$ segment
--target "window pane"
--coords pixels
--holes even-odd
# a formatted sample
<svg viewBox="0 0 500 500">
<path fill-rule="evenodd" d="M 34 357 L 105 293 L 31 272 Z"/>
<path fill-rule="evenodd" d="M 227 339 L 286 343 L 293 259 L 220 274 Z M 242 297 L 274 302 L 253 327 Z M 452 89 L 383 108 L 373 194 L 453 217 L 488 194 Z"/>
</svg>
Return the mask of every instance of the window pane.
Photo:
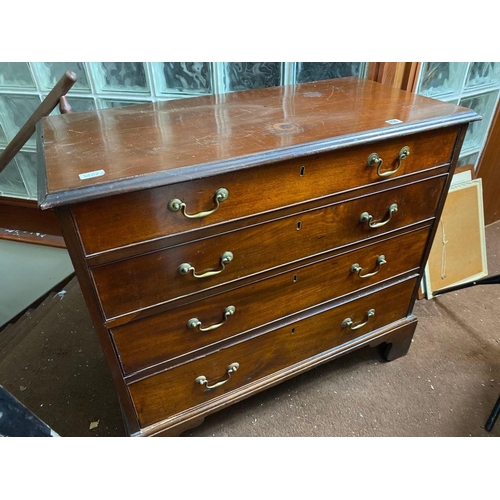
<svg viewBox="0 0 500 500">
<path fill-rule="evenodd" d="M 35 89 L 36 88 L 27 63 L 25 62 L 0 62 L 0 87 Z"/>
<path fill-rule="evenodd" d="M 13 197 L 28 198 L 28 194 L 17 164 L 17 158 L 14 158 L 0 174 L 0 196 L 8 196 Z"/>
<path fill-rule="evenodd" d="M 68 101 L 74 113 L 75 112 L 80 112 L 91 111 L 96 109 L 95 103 L 93 98 L 77 98 L 69 96 Z"/>
<path fill-rule="evenodd" d="M 36 198 L 37 192 L 37 157 L 36 153 L 26 152 L 19 152 L 16 156 L 18 167 L 26 189 L 29 197 Z"/>
<path fill-rule="evenodd" d="M 432 97 L 447 98 L 460 92 L 467 67 L 467 63 L 453 62 L 426 62 L 422 64 L 422 70 L 419 85 L 418 93 L 425 96 Z"/>
<path fill-rule="evenodd" d="M 96 73 L 96 80 L 101 90 L 112 92 L 137 92 L 141 93 L 148 92 L 148 88 L 144 66 L 142 62 L 108 62 L 104 63 L 99 63 L 95 66 L 98 70 Z"/>
<path fill-rule="evenodd" d="M 230 91 L 234 91 L 258 88 L 276 86 L 280 85 L 281 72 L 280 71 L 281 63 L 277 62 L 237 62 L 226 64 L 226 72 L 225 76 L 226 82 L 226 88 Z"/>
<path fill-rule="evenodd" d="M 68 70 L 73 71 L 77 77 L 77 82 L 73 85 L 72 90 L 84 91 L 90 91 L 90 87 L 83 63 L 79 62 L 42 62 L 40 63 L 32 63 L 37 75 L 41 89 L 50 91 L 64 74 Z"/>
<path fill-rule="evenodd" d="M 1 124 L 8 139 L 11 140 L 30 117 L 40 103 L 40 100 L 38 96 L 25 95 L 0 95 L 0 118 Z M 34 134 L 30 139 L 27 144 L 31 146 L 35 146 Z"/>
<path fill-rule="evenodd" d="M 308 82 L 352 76 L 360 76 L 364 67 L 364 63 L 358 62 L 297 62 L 297 82 Z"/>
<path fill-rule="evenodd" d="M 202 62 L 164 62 L 161 78 L 160 91 L 165 92 L 173 91 L 176 92 L 198 92 L 209 93 L 212 91 L 211 78 L 211 72 L 210 63 Z"/>
<path fill-rule="evenodd" d="M 105 99 L 101 99 L 100 102 L 100 106 L 102 109 L 111 108 L 121 107 L 131 105 L 144 104 L 150 101 L 129 101 L 121 100 Z"/>
<path fill-rule="evenodd" d="M 67 98 L 68 102 L 71 107 L 73 112 L 84 112 L 91 111 L 96 109 L 96 104 L 95 106 L 94 98 L 90 97 L 76 97 L 69 95 Z M 58 105 L 49 115 L 60 115 L 59 106 Z"/>
<path fill-rule="evenodd" d="M 463 151 L 480 148 L 487 133 L 495 106 L 497 99 L 498 91 L 494 91 L 470 97 L 464 98 L 460 101 L 460 106 L 463 106 L 472 109 L 482 116 L 482 120 L 471 123 L 468 128 L 463 146 Z"/>
<path fill-rule="evenodd" d="M 3 149 L 7 146 L 8 142 L 9 142 L 1 124 L 0 122 L 0 148 Z M 0 119 L 1 121 L 1 116 Z"/>
<path fill-rule="evenodd" d="M 500 62 L 473 62 L 470 66 L 467 78 L 466 87 L 471 88 L 493 84 L 497 84 L 500 80 Z"/>
</svg>

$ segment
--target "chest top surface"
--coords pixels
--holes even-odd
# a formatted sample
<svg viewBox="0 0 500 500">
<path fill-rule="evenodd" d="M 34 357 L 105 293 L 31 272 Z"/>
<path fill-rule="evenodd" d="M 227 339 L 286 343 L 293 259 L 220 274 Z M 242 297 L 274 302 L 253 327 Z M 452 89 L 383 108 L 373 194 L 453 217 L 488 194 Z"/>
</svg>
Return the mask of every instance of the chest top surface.
<svg viewBox="0 0 500 500">
<path fill-rule="evenodd" d="M 135 190 L 181 182 L 286 159 L 417 132 L 476 120 L 480 117 L 471 110 L 389 87 L 364 79 L 350 77 L 324 81 L 137 105 L 89 112 L 52 116 L 43 119 L 38 130 L 38 146 L 43 166 L 39 191 L 39 204 L 42 209 Z"/>
</svg>

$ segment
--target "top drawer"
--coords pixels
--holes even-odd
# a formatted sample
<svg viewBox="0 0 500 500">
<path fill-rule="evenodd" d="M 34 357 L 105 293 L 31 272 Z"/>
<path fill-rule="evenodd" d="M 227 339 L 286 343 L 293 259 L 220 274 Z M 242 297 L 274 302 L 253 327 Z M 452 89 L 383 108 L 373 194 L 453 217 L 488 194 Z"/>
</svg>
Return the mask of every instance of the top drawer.
<svg viewBox="0 0 500 500">
<path fill-rule="evenodd" d="M 299 158 L 197 180 L 119 195 L 75 205 L 72 211 L 87 255 L 188 231 L 288 206 L 403 175 L 445 164 L 450 161 L 458 129 L 453 127 L 397 138 L 389 141 Z M 218 190 L 222 188 L 227 191 L 227 198 L 216 202 Z M 410 154 L 399 160 L 400 152 L 406 146 Z M 369 164 L 368 159 L 374 152 L 377 156 Z M 198 218 L 188 217 L 201 214 Z"/>
</svg>

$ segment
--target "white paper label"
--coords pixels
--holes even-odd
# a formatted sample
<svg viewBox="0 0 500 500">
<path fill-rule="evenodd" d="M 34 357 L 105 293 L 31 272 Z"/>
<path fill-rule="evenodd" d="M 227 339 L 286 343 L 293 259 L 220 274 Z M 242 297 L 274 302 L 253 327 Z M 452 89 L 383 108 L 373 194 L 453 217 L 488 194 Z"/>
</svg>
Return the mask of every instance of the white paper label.
<svg viewBox="0 0 500 500">
<path fill-rule="evenodd" d="M 386 123 L 391 124 L 391 125 L 394 124 L 402 123 L 402 120 L 396 119 L 389 119 L 391 120 L 387 120 Z"/>
<path fill-rule="evenodd" d="M 86 172 L 88 173 L 79 174 L 79 178 L 82 180 L 101 176 L 105 174 L 105 171 L 103 170 L 96 170 L 98 171 Z"/>
</svg>

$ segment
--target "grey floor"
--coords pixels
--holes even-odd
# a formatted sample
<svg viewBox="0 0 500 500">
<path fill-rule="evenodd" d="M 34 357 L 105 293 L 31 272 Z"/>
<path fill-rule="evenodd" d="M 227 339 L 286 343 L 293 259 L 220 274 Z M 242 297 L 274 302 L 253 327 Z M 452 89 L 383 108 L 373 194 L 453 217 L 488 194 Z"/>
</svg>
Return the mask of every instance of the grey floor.
<svg viewBox="0 0 500 500">
<path fill-rule="evenodd" d="M 183 434 L 187 437 L 236 436 L 330 436 L 421 436 L 500 437 L 500 421 L 489 434 L 484 425 L 500 393 L 500 285 L 474 286 L 430 300 L 419 300 L 414 308 L 419 321 L 413 343 L 407 356 L 388 363 L 383 361 L 378 349 L 365 348 L 317 368 L 211 416 L 200 426 Z M 62 436 L 124 436 L 125 432 L 115 391 L 77 282 L 72 280 L 63 294 L 50 297 L 32 314 L 19 322 L 16 335 L 0 351 L 0 383 Z M 486 228 L 489 275 L 500 273 L 500 222 Z"/>
<path fill-rule="evenodd" d="M 33 303 L 74 272 L 68 253 L 65 249 L 55 248 L 7 240 L 0 240 L 0 327 L 1 327 Z"/>
</svg>

